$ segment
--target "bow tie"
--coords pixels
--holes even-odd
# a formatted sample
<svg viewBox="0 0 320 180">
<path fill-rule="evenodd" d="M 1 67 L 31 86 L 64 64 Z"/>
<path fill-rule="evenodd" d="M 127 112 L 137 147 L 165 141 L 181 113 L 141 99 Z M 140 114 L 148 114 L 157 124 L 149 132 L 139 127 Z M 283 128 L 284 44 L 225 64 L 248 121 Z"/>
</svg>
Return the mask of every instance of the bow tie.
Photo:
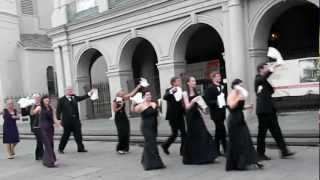
<svg viewBox="0 0 320 180">
<path fill-rule="evenodd" d="M 71 96 L 67 96 L 67 99 L 70 101 L 74 100 L 73 99 L 73 97 Z"/>
</svg>

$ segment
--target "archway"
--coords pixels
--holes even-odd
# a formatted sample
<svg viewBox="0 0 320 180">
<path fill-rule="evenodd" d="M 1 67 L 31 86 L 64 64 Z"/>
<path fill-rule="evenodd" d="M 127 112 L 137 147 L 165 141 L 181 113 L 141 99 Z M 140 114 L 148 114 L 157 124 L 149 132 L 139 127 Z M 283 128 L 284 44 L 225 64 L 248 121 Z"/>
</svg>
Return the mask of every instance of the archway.
<svg viewBox="0 0 320 180">
<path fill-rule="evenodd" d="M 152 44 L 147 40 L 141 37 L 137 37 L 128 41 L 123 48 L 121 52 L 120 61 L 120 71 L 125 71 L 131 73 L 133 77 L 125 79 L 127 86 L 127 89 L 130 91 L 138 84 L 141 77 L 146 78 L 150 83 L 150 89 L 152 93 L 154 99 L 160 98 L 161 94 L 160 95 L 160 90 L 159 73 L 156 65 L 158 61 L 157 55 L 155 50 Z"/>
<path fill-rule="evenodd" d="M 84 113 L 87 118 L 91 119 L 93 118 L 110 117 L 112 116 L 111 111 L 110 96 L 109 85 L 108 80 L 106 76 L 107 68 L 107 64 L 105 59 L 101 52 L 94 48 L 90 48 L 83 52 L 80 57 L 77 66 L 77 75 L 78 91 L 79 93 L 83 92 L 87 92 L 89 90 L 93 87 L 98 89 L 99 95 L 99 99 L 95 101 L 86 101 L 86 103 L 81 103 L 80 107 L 82 108 L 81 114 Z"/>
<path fill-rule="evenodd" d="M 276 105 L 280 111 L 308 109 L 314 109 L 319 108 L 317 101 L 320 101 L 319 92 L 319 84 L 316 73 L 316 64 L 319 63 L 319 16 L 318 11 L 319 9 L 316 5 L 305 0 L 298 1 L 289 1 L 276 3 L 266 11 L 257 22 L 254 31 L 252 38 L 252 48 L 258 50 L 263 50 L 262 54 L 254 57 L 255 66 L 261 62 L 273 61 L 267 58 L 266 53 L 267 48 L 270 46 L 277 48 L 281 53 L 286 62 L 281 68 L 281 70 L 275 72 L 273 76 L 271 76 L 270 81 L 275 88 L 274 100 L 276 101 Z"/>
<path fill-rule="evenodd" d="M 224 55 L 224 47 L 222 39 L 219 34 L 214 28 L 207 24 L 202 23 L 198 23 L 187 28 L 180 36 L 178 40 L 174 49 L 174 60 L 184 62 L 186 63 L 185 75 L 184 73 L 183 78 L 185 78 L 190 75 L 195 76 L 199 80 L 208 79 L 211 72 L 220 72 L 223 78 L 226 78 L 226 73 Z M 208 84 L 204 83 L 200 89 L 203 90 Z"/>
</svg>

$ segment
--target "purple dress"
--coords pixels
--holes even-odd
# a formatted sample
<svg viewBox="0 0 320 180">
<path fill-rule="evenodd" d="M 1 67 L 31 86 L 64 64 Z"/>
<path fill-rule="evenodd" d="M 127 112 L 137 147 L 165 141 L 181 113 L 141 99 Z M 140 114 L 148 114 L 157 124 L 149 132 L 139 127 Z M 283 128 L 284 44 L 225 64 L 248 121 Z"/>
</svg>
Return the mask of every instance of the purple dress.
<svg viewBox="0 0 320 180">
<path fill-rule="evenodd" d="M 56 157 L 54 151 L 54 143 L 53 138 L 54 134 L 53 119 L 53 114 L 52 110 L 48 110 L 44 108 L 43 107 L 40 113 L 39 126 L 41 130 L 41 139 L 44 146 L 43 163 L 45 166 L 50 167 L 55 167 Z"/>
<path fill-rule="evenodd" d="M 3 112 L 3 117 L 4 121 L 3 128 L 3 143 L 6 144 L 14 144 L 20 142 L 18 129 L 16 123 L 16 119 L 12 118 L 12 116 L 8 110 L 9 109 L 4 109 Z M 17 112 L 14 108 L 14 115 L 17 115 Z"/>
</svg>

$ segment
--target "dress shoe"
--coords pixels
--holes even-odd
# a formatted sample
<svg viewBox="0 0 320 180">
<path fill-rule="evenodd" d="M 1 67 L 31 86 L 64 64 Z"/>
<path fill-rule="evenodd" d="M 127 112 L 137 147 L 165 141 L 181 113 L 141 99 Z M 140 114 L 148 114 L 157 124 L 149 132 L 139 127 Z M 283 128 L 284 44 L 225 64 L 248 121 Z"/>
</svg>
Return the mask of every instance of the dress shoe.
<svg viewBox="0 0 320 180">
<path fill-rule="evenodd" d="M 282 160 L 283 159 L 286 159 L 294 155 L 296 153 L 292 152 L 288 152 L 281 155 Z"/>
<path fill-rule="evenodd" d="M 64 151 L 59 149 L 58 150 L 59 154 L 64 154 Z"/>
<path fill-rule="evenodd" d="M 258 155 L 258 160 L 260 161 L 267 160 L 271 160 L 271 158 L 263 154 L 264 155 Z"/>
<path fill-rule="evenodd" d="M 163 150 L 166 155 L 169 155 L 170 153 L 168 149 L 169 148 L 167 148 L 163 145 L 161 145 L 161 146 Z"/>
<path fill-rule="evenodd" d="M 78 150 L 78 152 L 82 153 L 89 152 L 85 149 L 81 150 Z"/>
</svg>

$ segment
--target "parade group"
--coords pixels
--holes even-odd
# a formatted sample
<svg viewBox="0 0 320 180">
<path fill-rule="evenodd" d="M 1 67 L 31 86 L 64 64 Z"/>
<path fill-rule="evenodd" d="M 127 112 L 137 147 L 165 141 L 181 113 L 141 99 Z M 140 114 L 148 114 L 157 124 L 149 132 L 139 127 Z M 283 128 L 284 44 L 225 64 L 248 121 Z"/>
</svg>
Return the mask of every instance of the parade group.
<svg viewBox="0 0 320 180">
<path fill-rule="evenodd" d="M 266 155 L 265 144 L 266 134 L 268 129 L 278 145 L 281 158 L 290 158 L 295 154 L 288 150 L 278 123 L 276 111 L 272 101 L 273 88 L 267 80 L 280 64 L 271 64 L 262 63 L 257 66 L 257 74 L 254 81 L 256 96 L 255 108 L 258 119 L 258 127 L 257 148 L 254 147 L 243 111 L 249 109 L 253 109 L 253 104 L 246 104 L 245 100 L 249 95 L 242 79 L 234 79 L 231 84 L 231 90 L 226 97 L 226 87 L 219 72 L 211 72 L 209 80 L 196 80 L 194 76 L 187 77 L 185 90 L 182 90 L 182 79 L 178 77 L 172 77 L 170 82 L 171 86 L 165 92 L 163 97 L 167 105 L 166 118 L 171 128 L 171 134 L 166 141 L 159 146 L 166 155 L 170 154 L 169 148 L 180 134 L 181 140 L 180 153 L 183 164 L 205 164 L 214 163 L 218 155 L 226 158 L 226 171 L 237 170 L 263 169 L 262 161 L 271 159 Z M 56 109 L 50 106 L 50 96 L 33 95 L 35 103 L 29 108 L 31 128 L 36 140 L 35 159 L 41 161 L 46 167 L 59 167 L 54 150 L 54 127 L 63 127 L 63 131 L 57 151 L 62 155 L 72 132 L 80 154 L 87 152 L 82 141 L 81 123 L 79 117 L 78 102 L 86 99 L 94 94 L 94 89 L 83 96 L 75 96 L 72 87 L 67 87 L 65 96 L 59 98 Z M 158 151 L 157 134 L 159 103 L 154 101 L 150 89 L 140 84 L 129 93 L 121 90 L 117 93 L 112 103 L 112 109 L 115 113 L 114 120 L 118 135 L 118 143 L 115 150 L 120 156 L 129 153 L 130 135 L 130 123 L 125 109 L 126 102 L 132 100 L 129 110 L 141 114 L 141 132 L 144 138 L 143 149 L 141 163 L 145 170 L 161 169 L 166 167 L 161 158 Z M 2 113 L 4 121 L 3 128 L 3 139 L 8 159 L 15 159 L 15 147 L 20 140 L 16 121 L 19 117 L 12 99 L 6 99 L 6 107 Z M 215 133 L 214 138 L 208 130 L 203 117 L 208 112 L 215 125 Z M 201 95 L 196 89 L 197 83 L 207 83 L 208 86 Z M 133 98 L 138 93 L 142 94 L 142 101 L 139 102 Z M 230 111 L 226 119 L 226 110 Z M 227 125 L 226 130 L 225 121 Z"/>
</svg>

